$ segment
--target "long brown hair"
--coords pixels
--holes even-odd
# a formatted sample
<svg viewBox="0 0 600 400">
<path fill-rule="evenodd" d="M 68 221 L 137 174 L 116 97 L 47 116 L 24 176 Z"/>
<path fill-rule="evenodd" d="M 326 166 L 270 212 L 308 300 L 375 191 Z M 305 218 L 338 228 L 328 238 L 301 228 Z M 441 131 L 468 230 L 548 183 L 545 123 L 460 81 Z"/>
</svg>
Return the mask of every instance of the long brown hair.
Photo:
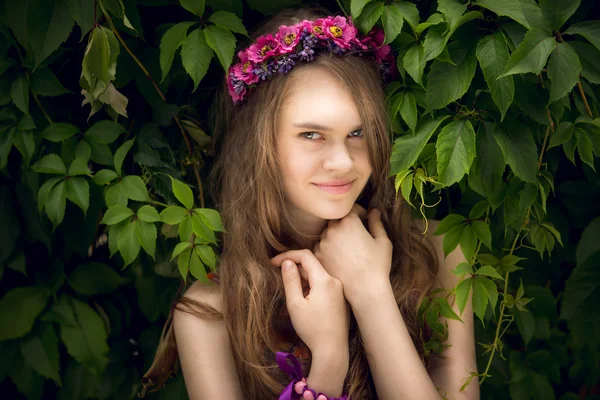
<svg viewBox="0 0 600 400">
<path fill-rule="evenodd" d="M 280 349 L 282 338 L 278 329 L 285 310 L 285 297 L 280 272 L 269 264 L 270 258 L 295 246 L 286 230 L 286 211 L 276 151 L 276 123 L 281 105 L 296 71 L 306 68 L 323 67 L 335 75 L 352 96 L 360 113 L 372 171 L 371 178 L 357 201 L 366 207 L 382 209 L 382 219 L 394 248 L 390 278 L 397 303 L 418 352 L 426 366 L 422 343 L 423 330 L 418 321 L 418 307 L 433 286 L 439 263 L 433 249 L 416 227 L 405 202 L 396 198 L 393 183 L 388 177 L 391 139 L 382 83 L 375 62 L 368 57 L 347 57 L 321 54 L 313 62 L 298 65 L 286 75 L 280 74 L 258 85 L 243 105 L 234 106 L 225 85 L 217 96 L 215 112 L 215 150 L 218 157 L 212 170 L 210 182 L 211 194 L 222 217 L 225 228 L 218 274 L 220 280 L 222 312 L 184 297 L 179 298 L 175 304 L 178 309 L 206 319 L 224 319 L 230 338 L 242 389 L 252 399 L 277 398 L 290 379 L 279 371 L 274 356 Z M 375 388 L 356 321 L 352 318 L 350 332 L 350 364 L 343 390 L 354 399 L 377 399 Z M 170 315 L 152 365 L 144 377 L 144 388 L 156 384 L 160 387 L 177 367 L 177 349 Z M 281 25 L 291 25 L 306 19 L 311 20 L 325 15 L 313 9 L 286 10 L 271 19 L 255 36 L 274 31 Z"/>
</svg>

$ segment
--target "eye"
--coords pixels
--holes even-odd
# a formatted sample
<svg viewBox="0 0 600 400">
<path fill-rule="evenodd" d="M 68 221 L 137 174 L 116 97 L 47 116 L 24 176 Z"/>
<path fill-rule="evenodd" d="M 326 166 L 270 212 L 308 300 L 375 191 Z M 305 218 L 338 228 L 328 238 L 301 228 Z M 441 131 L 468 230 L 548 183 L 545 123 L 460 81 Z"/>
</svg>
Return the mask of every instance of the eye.
<svg viewBox="0 0 600 400">
<path fill-rule="evenodd" d="M 350 136 L 353 137 L 363 137 L 363 131 L 361 128 L 350 133 Z"/>
<path fill-rule="evenodd" d="M 300 135 L 305 138 L 311 140 L 315 140 L 320 138 L 321 136 L 319 133 L 315 132 L 304 132 L 300 133 Z"/>
</svg>

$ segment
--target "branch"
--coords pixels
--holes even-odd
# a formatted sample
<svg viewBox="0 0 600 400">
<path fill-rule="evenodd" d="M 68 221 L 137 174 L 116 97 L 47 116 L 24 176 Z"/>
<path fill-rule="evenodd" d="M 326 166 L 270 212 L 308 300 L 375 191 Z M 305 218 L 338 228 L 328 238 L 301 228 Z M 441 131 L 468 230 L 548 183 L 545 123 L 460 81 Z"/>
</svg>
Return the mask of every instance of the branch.
<svg viewBox="0 0 600 400">
<path fill-rule="evenodd" d="M 576 83 L 585 106 L 586 110 L 590 116 L 591 117 L 593 118 L 593 115 L 591 110 L 584 92 L 580 81 L 579 81 Z"/>
</svg>

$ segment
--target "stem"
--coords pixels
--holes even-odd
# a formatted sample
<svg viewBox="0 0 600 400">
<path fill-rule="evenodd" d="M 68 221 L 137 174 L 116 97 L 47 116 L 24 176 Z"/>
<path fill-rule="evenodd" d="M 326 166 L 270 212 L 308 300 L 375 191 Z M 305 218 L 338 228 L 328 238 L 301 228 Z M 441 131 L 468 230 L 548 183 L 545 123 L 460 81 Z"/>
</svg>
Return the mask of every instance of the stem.
<svg viewBox="0 0 600 400">
<path fill-rule="evenodd" d="M 591 117 L 593 118 L 593 115 L 591 110 L 584 92 L 580 81 L 579 81 L 576 83 L 585 106 L 586 110 L 590 116 Z"/>
<path fill-rule="evenodd" d="M 341 0 L 336 0 L 339 7 L 342 11 L 344 14 L 347 19 L 348 17 L 348 15 L 344 9 L 340 1 Z"/>
<path fill-rule="evenodd" d="M 165 203 L 159 201 L 153 200 L 152 199 L 148 202 L 151 204 L 157 205 L 165 207 L 169 207 L 169 205 Z"/>
<path fill-rule="evenodd" d="M 118 40 L 152 84 L 162 100 L 166 102 L 166 98 L 165 96 L 154 80 L 151 75 L 144 66 L 127 45 L 115 27 L 110 15 L 102 8 L 103 13 L 109 23 L 112 31 L 114 33 Z M 175 121 L 185 142 L 188 152 L 188 157 L 193 158 L 193 148 L 182 126 L 178 116 L 174 116 Z M 202 207 L 204 207 L 204 196 L 197 162 L 194 162 L 193 165 L 199 193 L 198 196 Z"/>
<path fill-rule="evenodd" d="M 542 161 L 545 150 L 545 149 L 549 135 L 550 130 L 550 126 L 549 126 L 546 131 L 542 147 L 538 161 L 538 170 L 541 169 Z"/>
<path fill-rule="evenodd" d="M 52 124 L 53 122 L 51 118 L 46 111 L 40 101 L 37 95 L 32 91 L 31 92 L 36 103 L 38 105 L 49 124 Z M 29 79 L 30 75 L 28 71 L 27 70 L 26 74 Z"/>
</svg>

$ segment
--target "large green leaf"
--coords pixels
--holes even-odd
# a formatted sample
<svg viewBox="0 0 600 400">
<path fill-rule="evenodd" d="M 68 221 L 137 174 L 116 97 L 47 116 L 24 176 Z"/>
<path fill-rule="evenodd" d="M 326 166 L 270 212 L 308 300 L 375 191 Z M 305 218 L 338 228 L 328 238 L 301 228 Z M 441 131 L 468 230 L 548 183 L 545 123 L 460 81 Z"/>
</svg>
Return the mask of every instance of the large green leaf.
<svg viewBox="0 0 600 400">
<path fill-rule="evenodd" d="M 549 104 L 554 102 L 568 94 L 579 80 L 579 76 L 582 68 L 578 56 L 568 43 L 564 42 L 559 42 L 550 57 L 547 70 L 550 79 L 552 83 L 550 95 Z"/>
<path fill-rule="evenodd" d="M 77 24 L 81 29 L 81 39 L 91 30 L 95 22 L 94 17 L 94 3 L 87 0 L 68 0 L 68 4 L 71 15 Z"/>
<path fill-rule="evenodd" d="M 575 51 L 581 63 L 582 70 L 581 75 L 591 83 L 596 84 L 600 84 L 600 50 L 589 44 L 578 41 L 572 41 L 568 43 Z"/>
<path fill-rule="evenodd" d="M 415 32 L 416 28 L 420 21 L 419 12 L 415 4 L 408 1 L 400 1 L 396 2 L 393 2 L 393 5 L 399 9 L 403 17 Z"/>
<path fill-rule="evenodd" d="M 216 53 L 224 70 L 228 70 L 231 64 L 236 44 L 236 40 L 234 36 L 230 31 L 219 26 L 207 26 L 204 31 L 206 40 L 208 44 Z"/>
<path fill-rule="evenodd" d="M 32 91 L 38 95 L 51 97 L 53 96 L 57 96 L 71 92 L 63 86 L 51 70 L 45 67 L 40 67 L 33 72 L 30 78 L 30 86 Z"/>
<path fill-rule="evenodd" d="M 150 200 L 149 196 L 148 191 L 144 182 L 140 176 L 134 175 L 129 175 L 124 177 L 121 181 L 121 190 L 124 195 L 128 198 L 137 201 L 141 201 L 145 202 Z"/>
<path fill-rule="evenodd" d="M 468 173 L 476 153 L 476 143 L 475 132 L 470 121 L 466 119 L 454 121 L 444 127 L 441 131 L 436 142 L 437 161 L 438 181 L 448 186 L 461 180 L 464 174 Z"/>
<path fill-rule="evenodd" d="M 463 4 L 463 2 L 459 0 L 438 0 L 438 10 L 445 16 L 448 26 L 451 28 L 455 26 L 457 22 L 467 9 L 467 4 Z"/>
<path fill-rule="evenodd" d="M 182 7 L 194 14 L 200 17 L 204 14 L 205 6 L 205 0 L 181 0 L 179 1 Z"/>
<path fill-rule="evenodd" d="M 48 295 L 42 287 L 18 287 L 8 291 L 0 300 L 0 319 L 5 322 L 0 325 L 0 340 L 6 340 L 20 337 L 30 332 L 37 317 L 45 307 L 48 301 Z"/>
<path fill-rule="evenodd" d="M 481 321 L 484 326 L 485 326 L 484 320 L 485 312 L 487 308 L 489 298 L 487 292 L 486 287 L 477 279 L 473 279 L 473 292 L 472 296 L 473 308 L 476 315 Z"/>
<path fill-rule="evenodd" d="M 127 141 L 120 146 L 117 150 L 114 155 L 114 164 L 116 172 L 122 177 L 122 170 L 121 170 L 123 162 L 127 154 L 133 145 L 135 138 Z"/>
<path fill-rule="evenodd" d="M 68 353 L 87 369 L 96 374 L 101 375 L 108 364 L 108 360 L 107 356 L 109 349 L 107 342 L 107 334 L 104 321 L 89 305 L 76 299 L 62 295 L 52 308 L 53 312 L 61 317 L 62 321 L 60 327 L 62 343 L 66 346 Z"/>
<path fill-rule="evenodd" d="M 23 75 L 18 78 L 12 83 L 11 88 L 11 97 L 13 102 L 17 108 L 25 114 L 29 114 L 29 90 L 30 92 L 29 82 L 26 76 Z"/>
<path fill-rule="evenodd" d="M 58 155 L 54 154 L 48 154 L 34 164 L 31 168 L 35 171 L 39 173 L 58 174 L 64 175 L 67 173 L 67 169 L 63 161 Z"/>
<path fill-rule="evenodd" d="M 207 43 L 202 30 L 199 28 L 189 34 L 182 47 L 181 55 L 184 68 L 192 78 L 194 85 L 194 91 L 195 91 L 208 70 L 210 62 L 213 56 L 213 51 Z"/>
<path fill-rule="evenodd" d="M 537 148 L 531 131 L 525 126 L 518 123 L 517 121 L 508 118 L 502 123 L 498 123 L 494 124 L 493 135 L 501 150 L 507 163 L 518 178 L 526 182 L 536 183 L 537 167 Z"/>
<path fill-rule="evenodd" d="M 69 286 L 79 294 L 88 295 L 93 295 L 103 293 L 109 293 L 115 291 L 117 287 L 127 281 L 111 268 L 105 264 L 97 262 L 89 262 L 80 265 L 72 272 L 68 279 Z"/>
<path fill-rule="evenodd" d="M 46 212 L 49 218 L 53 224 L 53 230 L 63 221 L 65 212 L 66 202 L 66 193 L 67 195 L 66 180 L 61 180 L 57 185 L 53 187 L 49 194 L 45 207 Z"/>
<path fill-rule="evenodd" d="M 358 18 L 361 15 L 362 11 L 366 4 L 367 4 L 372 0 L 352 0 L 351 3 L 351 14 L 354 19 Z"/>
<path fill-rule="evenodd" d="M 66 197 L 82 209 L 85 215 L 87 212 L 89 205 L 89 199 L 90 195 L 89 184 L 84 178 L 80 177 L 72 177 L 66 180 Z"/>
<path fill-rule="evenodd" d="M 390 177 L 410 168 L 417 160 L 425 145 L 440 125 L 449 116 L 435 117 L 423 118 L 418 125 L 414 134 L 404 135 L 395 140 L 391 158 L 391 166 Z"/>
<path fill-rule="evenodd" d="M 510 105 L 512 104 L 514 96 L 514 84 L 512 76 L 505 77 L 498 79 L 498 78 L 506 66 L 509 57 L 506 39 L 500 30 L 497 31 L 491 35 L 485 36 L 478 45 L 476 54 L 487 84 L 491 92 L 492 98 L 494 102 L 500 110 L 501 114 L 501 119 L 503 119 Z"/>
<path fill-rule="evenodd" d="M 109 208 L 104 215 L 104 216 L 100 223 L 108 225 L 113 225 L 118 223 L 134 215 L 134 212 L 126 206 L 117 204 Z"/>
<path fill-rule="evenodd" d="M 539 0 L 539 4 L 544 17 L 549 23 L 553 30 L 559 30 L 569 18 L 569 17 L 575 13 L 581 2 L 581 0 Z"/>
<path fill-rule="evenodd" d="M 50 324 L 45 323 L 41 325 L 40 329 L 34 336 L 30 336 L 21 342 L 21 352 L 25 361 L 38 373 L 42 376 L 54 380 L 59 386 L 62 385 L 60 374 L 58 339 L 54 327 Z"/>
<path fill-rule="evenodd" d="M 414 132 L 416 128 L 418 118 L 416 100 L 414 96 L 411 92 L 405 92 L 403 100 L 399 110 L 400 114 L 410 129 L 410 130 Z"/>
<path fill-rule="evenodd" d="M 512 19 L 528 29 L 530 29 L 530 25 L 525 17 L 521 3 L 519 0 L 505 0 L 501 1 L 489 0 L 477 0 L 474 4 L 481 7 L 485 8 L 495 13 L 500 16 L 506 16 Z"/>
<path fill-rule="evenodd" d="M 194 197 L 192 191 L 189 186 L 182 182 L 170 176 L 172 185 L 173 192 L 175 196 L 188 210 L 193 208 L 194 202 Z"/>
<path fill-rule="evenodd" d="M 405 55 L 403 59 L 403 64 L 404 68 L 408 74 L 412 77 L 415 82 L 422 85 L 422 77 L 426 61 L 424 59 L 424 50 L 423 46 L 419 43 L 414 43 L 408 50 Z"/>
<path fill-rule="evenodd" d="M 449 26 L 449 30 L 448 31 L 444 25 L 439 25 L 432 28 L 427 33 L 424 44 L 424 60 L 428 61 L 438 57 L 442 54 L 449 40 L 459 27 L 470 21 L 477 19 L 482 19 L 483 15 L 478 11 L 469 11 L 458 19 L 454 24 Z"/>
<path fill-rule="evenodd" d="M 208 20 L 216 25 L 220 26 L 233 32 L 239 33 L 248 36 L 247 30 L 243 24 L 243 22 L 238 16 L 233 13 L 225 11 L 218 11 L 209 16 Z"/>
<path fill-rule="evenodd" d="M 136 224 L 144 221 L 138 221 L 134 220 L 125 226 L 119 235 L 118 240 L 118 248 L 123 258 L 124 262 L 124 266 L 131 264 L 137 257 L 139 253 L 140 249 L 140 244 L 137 238 L 136 229 Z"/>
<path fill-rule="evenodd" d="M 454 41 L 448 46 L 452 60 L 457 64 L 455 66 L 448 63 L 435 60 L 432 65 L 427 78 L 427 97 L 426 95 L 427 108 L 429 111 L 439 109 L 460 98 L 467 92 L 475 73 L 476 65 L 475 49 L 470 49 L 465 47 L 458 41 Z"/>
<path fill-rule="evenodd" d="M 582 36 L 596 47 L 596 49 L 600 50 L 600 21 L 585 21 L 573 25 L 562 34 L 565 35 L 580 35 Z"/>
<path fill-rule="evenodd" d="M 544 30 L 538 28 L 534 28 L 527 32 L 524 39 L 519 46 L 511 56 L 508 61 L 505 69 L 500 77 L 521 73 L 530 73 L 539 74 L 545 65 L 550 54 L 556 46 L 556 41 L 550 33 Z"/>
<path fill-rule="evenodd" d="M 383 25 L 385 34 L 385 43 L 391 43 L 398 35 L 401 31 L 403 26 L 404 20 L 401 12 L 399 8 L 393 3 L 385 6 L 383 11 L 382 20 Z"/>
<path fill-rule="evenodd" d="M 140 244 L 145 251 L 155 260 L 155 253 L 157 234 L 157 229 L 154 223 L 147 222 L 138 220 L 135 227 L 137 237 Z"/>
<path fill-rule="evenodd" d="M 60 123 L 56 122 L 58 123 L 53 123 L 47 126 L 42 133 L 42 136 L 46 139 L 53 142 L 61 142 L 71 137 L 79 132 L 79 128 L 72 124 L 66 123 Z"/>
<path fill-rule="evenodd" d="M 72 29 L 74 22 L 69 12 L 69 8 L 66 0 L 29 0 L 27 4 L 29 38 L 35 57 L 35 65 L 38 66 L 67 39 Z"/>
<path fill-rule="evenodd" d="M 104 144 L 108 144 L 112 143 L 122 134 L 126 132 L 126 129 L 120 124 L 116 122 L 108 120 L 103 120 L 98 122 L 93 125 L 85 132 L 84 137 L 88 140 L 97 143 Z"/>
<path fill-rule="evenodd" d="M 223 232 L 224 230 L 220 214 L 216 210 L 207 208 L 197 208 L 193 211 L 198 214 L 203 221 L 210 229 L 214 231 Z"/>
<path fill-rule="evenodd" d="M 384 3 L 380 1 L 374 1 L 376 2 L 371 2 L 365 6 L 360 16 L 356 19 L 355 24 L 360 30 L 361 32 L 366 33 L 370 31 L 383 14 L 384 10 Z"/>
<path fill-rule="evenodd" d="M 161 83 L 165 79 L 171 67 L 176 50 L 183 45 L 187 36 L 187 31 L 195 22 L 188 21 L 186 22 L 181 22 L 173 26 L 166 31 L 161 40 L 160 47 L 160 65 L 162 73 Z"/>
</svg>

